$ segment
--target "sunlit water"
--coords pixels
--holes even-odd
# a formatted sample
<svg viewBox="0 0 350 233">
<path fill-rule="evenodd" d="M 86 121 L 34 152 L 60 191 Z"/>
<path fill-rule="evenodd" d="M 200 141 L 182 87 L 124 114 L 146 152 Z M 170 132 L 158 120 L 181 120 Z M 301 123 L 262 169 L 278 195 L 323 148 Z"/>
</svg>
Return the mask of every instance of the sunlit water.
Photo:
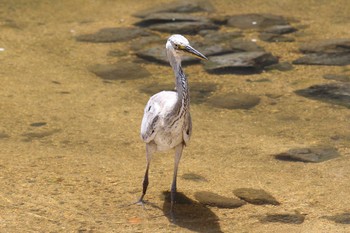
<svg viewBox="0 0 350 233">
<path fill-rule="evenodd" d="M 205 102 L 191 105 L 193 132 L 191 143 L 186 149 L 179 168 L 178 190 L 195 202 L 194 193 L 207 190 L 228 197 L 234 197 L 232 190 L 240 188 L 264 189 L 282 204 L 278 206 L 267 205 L 259 206 L 248 204 L 236 209 L 222 209 L 193 204 L 188 207 L 178 207 L 178 222 L 171 223 L 167 217 L 169 209 L 161 196 L 163 191 L 169 190 L 173 169 L 173 152 L 156 154 L 151 164 L 149 189 L 145 198 L 149 203 L 144 208 L 131 204 L 141 195 L 141 183 L 145 169 L 144 146 L 138 134 L 144 106 L 150 95 L 140 91 L 144 86 L 174 83 L 170 67 L 147 62 L 140 64 L 153 75 L 145 79 L 105 81 L 90 72 L 88 68 L 96 64 L 111 64 L 119 61 L 140 62 L 129 48 L 129 43 L 80 43 L 75 40 L 76 35 L 94 32 L 102 28 L 130 26 L 138 20 L 131 14 L 167 1 L 8 1 L 0 3 L 0 80 L 0 111 L 0 232 L 175 232 L 201 231 L 226 232 L 346 232 L 350 230 L 349 225 L 336 223 L 322 217 L 349 212 L 350 167 L 350 113 L 348 108 L 297 96 L 294 91 L 316 84 L 332 82 L 323 78 L 324 74 L 350 73 L 350 66 L 294 66 L 294 70 L 286 72 L 276 71 L 253 75 L 209 75 L 198 65 L 184 67 L 190 83 L 209 83 L 217 86 L 210 98 L 223 93 L 240 93 L 260 96 L 260 104 L 249 110 L 216 108 Z M 349 38 L 350 8 L 348 1 L 309 1 L 273 0 L 266 2 L 256 1 L 212 1 L 218 15 L 231 15 L 243 13 L 270 13 L 298 19 L 305 28 L 295 35 L 296 43 L 257 43 L 284 61 L 290 62 L 302 55 L 297 51 L 301 42 L 335 38 Z M 274 155 L 293 148 L 315 146 L 334 146 L 342 156 L 322 163 L 289 162 L 276 160 Z M 306 216 L 303 224 L 266 223 L 259 221 L 261 216 L 276 214 L 300 213 Z M 188 173 L 203 176 L 204 180 L 183 179 L 183 175 Z M 107 56 L 110 50 L 125 51 L 122 58 Z M 253 31 L 246 35 L 246 39 L 257 39 L 257 34 Z M 189 36 L 192 42 L 199 37 Z M 254 82 L 265 79 L 269 82 Z"/>
</svg>

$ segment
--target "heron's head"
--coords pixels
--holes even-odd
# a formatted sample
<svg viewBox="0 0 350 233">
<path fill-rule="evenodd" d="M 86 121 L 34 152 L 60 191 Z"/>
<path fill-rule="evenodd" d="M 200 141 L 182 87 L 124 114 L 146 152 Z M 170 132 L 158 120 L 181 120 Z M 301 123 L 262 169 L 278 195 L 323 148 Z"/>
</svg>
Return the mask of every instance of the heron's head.
<svg viewBox="0 0 350 233">
<path fill-rule="evenodd" d="M 181 57 L 181 56 L 186 54 L 191 55 L 204 60 L 207 60 L 207 57 L 192 47 L 191 47 L 189 42 L 184 36 L 177 34 L 175 34 L 170 37 L 169 38 L 166 44 L 167 51 L 169 51 L 173 52 L 175 56 Z"/>
</svg>

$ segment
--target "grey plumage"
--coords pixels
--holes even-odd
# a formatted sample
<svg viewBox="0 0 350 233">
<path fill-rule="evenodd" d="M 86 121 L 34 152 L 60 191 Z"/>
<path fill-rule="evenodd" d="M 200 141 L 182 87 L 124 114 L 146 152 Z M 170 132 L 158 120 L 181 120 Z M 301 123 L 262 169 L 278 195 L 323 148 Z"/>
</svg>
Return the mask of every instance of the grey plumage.
<svg viewBox="0 0 350 233">
<path fill-rule="evenodd" d="M 176 180 L 178 167 L 184 146 L 188 145 L 192 131 L 192 125 L 190 111 L 190 104 L 189 91 L 187 79 L 181 67 L 181 58 L 184 53 L 190 54 L 202 59 L 208 59 L 202 54 L 191 47 L 187 39 L 180 35 L 173 35 L 167 40 L 166 47 L 167 56 L 175 74 L 175 78 L 176 92 L 172 91 L 162 91 L 152 96 L 145 107 L 141 127 L 141 138 L 146 144 L 146 158 L 147 164 L 143 184 L 143 192 L 139 202 L 143 202 L 143 198 L 146 193 L 148 185 L 148 172 L 152 155 L 155 151 L 165 151 L 171 149 L 175 149 L 175 158 L 173 179 L 171 189 L 171 211 L 173 208 L 176 189 Z"/>
</svg>

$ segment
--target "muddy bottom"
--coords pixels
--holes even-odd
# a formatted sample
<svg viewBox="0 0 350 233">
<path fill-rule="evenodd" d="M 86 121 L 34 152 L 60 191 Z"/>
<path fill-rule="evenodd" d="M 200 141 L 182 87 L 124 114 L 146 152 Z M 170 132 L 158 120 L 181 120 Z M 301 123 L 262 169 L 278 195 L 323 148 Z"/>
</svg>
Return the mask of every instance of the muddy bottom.
<svg viewBox="0 0 350 233">
<path fill-rule="evenodd" d="M 279 59 L 279 63 L 293 64 L 293 68 L 285 71 L 263 69 L 261 73 L 251 74 L 223 73 L 208 73 L 201 63 L 186 65 L 184 69 L 194 93 L 191 109 L 193 128 L 191 143 L 184 150 L 178 176 L 179 199 L 172 217 L 169 204 L 164 195 L 169 191 L 173 172 L 173 151 L 155 154 L 150 167 L 150 182 L 144 207 L 133 204 L 140 197 L 145 166 L 145 147 L 139 135 L 143 109 L 153 91 L 158 92 L 160 87 L 173 90 L 174 80 L 170 66 L 141 59 L 131 47 L 133 38 L 145 35 L 142 31 L 126 36 L 120 39 L 90 42 L 76 40 L 81 35 L 91 35 L 105 28 L 131 28 L 141 20 L 133 15 L 151 7 L 162 5 L 164 1 L 143 1 L 127 3 L 123 1 L 28 1 L 15 0 L 2 3 L 0 10 L 0 112 L 0 232 L 349 232 L 350 149 L 350 111 L 346 104 L 309 98 L 296 94 L 296 91 L 339 81 L 322 78 L 326 74 L 350 76 L 350 65 L 335 66 L 323 65 L 298 65 L 291 63 L 304 55 L 299 50 L 302 43 L 331 39 L 348 38 L 350 8 L 347 0 L 320 3 L 316 1 L 271 0 L 265 3 L 255 0 L 248 3 L 239 1 L 211 1 L 211 6 L 203 5 L 204 12 L 192 13 L 201 17 L 212 18 L 211 22 L 199 21 L 199 26 L 208 25 L 212 28 L 220 28 L 217 33 L 239 32 L 244 40 L 253 41 Z M 259 40 L 260 28 L 240 28 L 224 17 L 248 13 L 269 14 L 283 16 L 282 24 L 288 23 L 298 29 L 287 36 L 294 42 L 267 42 Z M 300 153 L 318 148 L 331 148 L 337 155 L 318 162 L 307 162 L 303 159 L 277 159 L 276 155 L 297 149 Z M 246 190 L 242 203 L 231 208 L 226 205 L 227 200 L 238 199 L 233 190 Z M 186 37 L 193 43 L 202 40 L 207 32 L 202 31 Z M 164 39 L 164 46 L 169 33 L 151 31 L 147 33 Z M 262 199 L 277 200 L 272 204 Z M 199 192 L 202 196 L 200 200 L 195 199 Z"/>
</svg>

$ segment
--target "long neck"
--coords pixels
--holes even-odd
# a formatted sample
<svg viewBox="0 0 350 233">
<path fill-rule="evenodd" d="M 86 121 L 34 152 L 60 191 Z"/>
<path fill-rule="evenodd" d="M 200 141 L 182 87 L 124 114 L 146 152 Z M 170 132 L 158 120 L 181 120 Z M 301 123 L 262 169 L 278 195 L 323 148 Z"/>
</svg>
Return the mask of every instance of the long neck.
<svg viewBox="0 0 350 233">
<path fill-rule="evenodd" d="M 174 112 L 181 116 L 189 110 L 190 99 L 189 96 L 188 82 L 186 77 L 183 71 L 181 66 L 181 62 L 180 58 L 175 55 L 173 54 L 175 53 L 168 53 L 168 57 L 171 65 L 173 69 L 175 75 L 175 79 L 176 91 L 178 95 L 178 97 L 176 105 L 174 109 Z"/>
</svg>

